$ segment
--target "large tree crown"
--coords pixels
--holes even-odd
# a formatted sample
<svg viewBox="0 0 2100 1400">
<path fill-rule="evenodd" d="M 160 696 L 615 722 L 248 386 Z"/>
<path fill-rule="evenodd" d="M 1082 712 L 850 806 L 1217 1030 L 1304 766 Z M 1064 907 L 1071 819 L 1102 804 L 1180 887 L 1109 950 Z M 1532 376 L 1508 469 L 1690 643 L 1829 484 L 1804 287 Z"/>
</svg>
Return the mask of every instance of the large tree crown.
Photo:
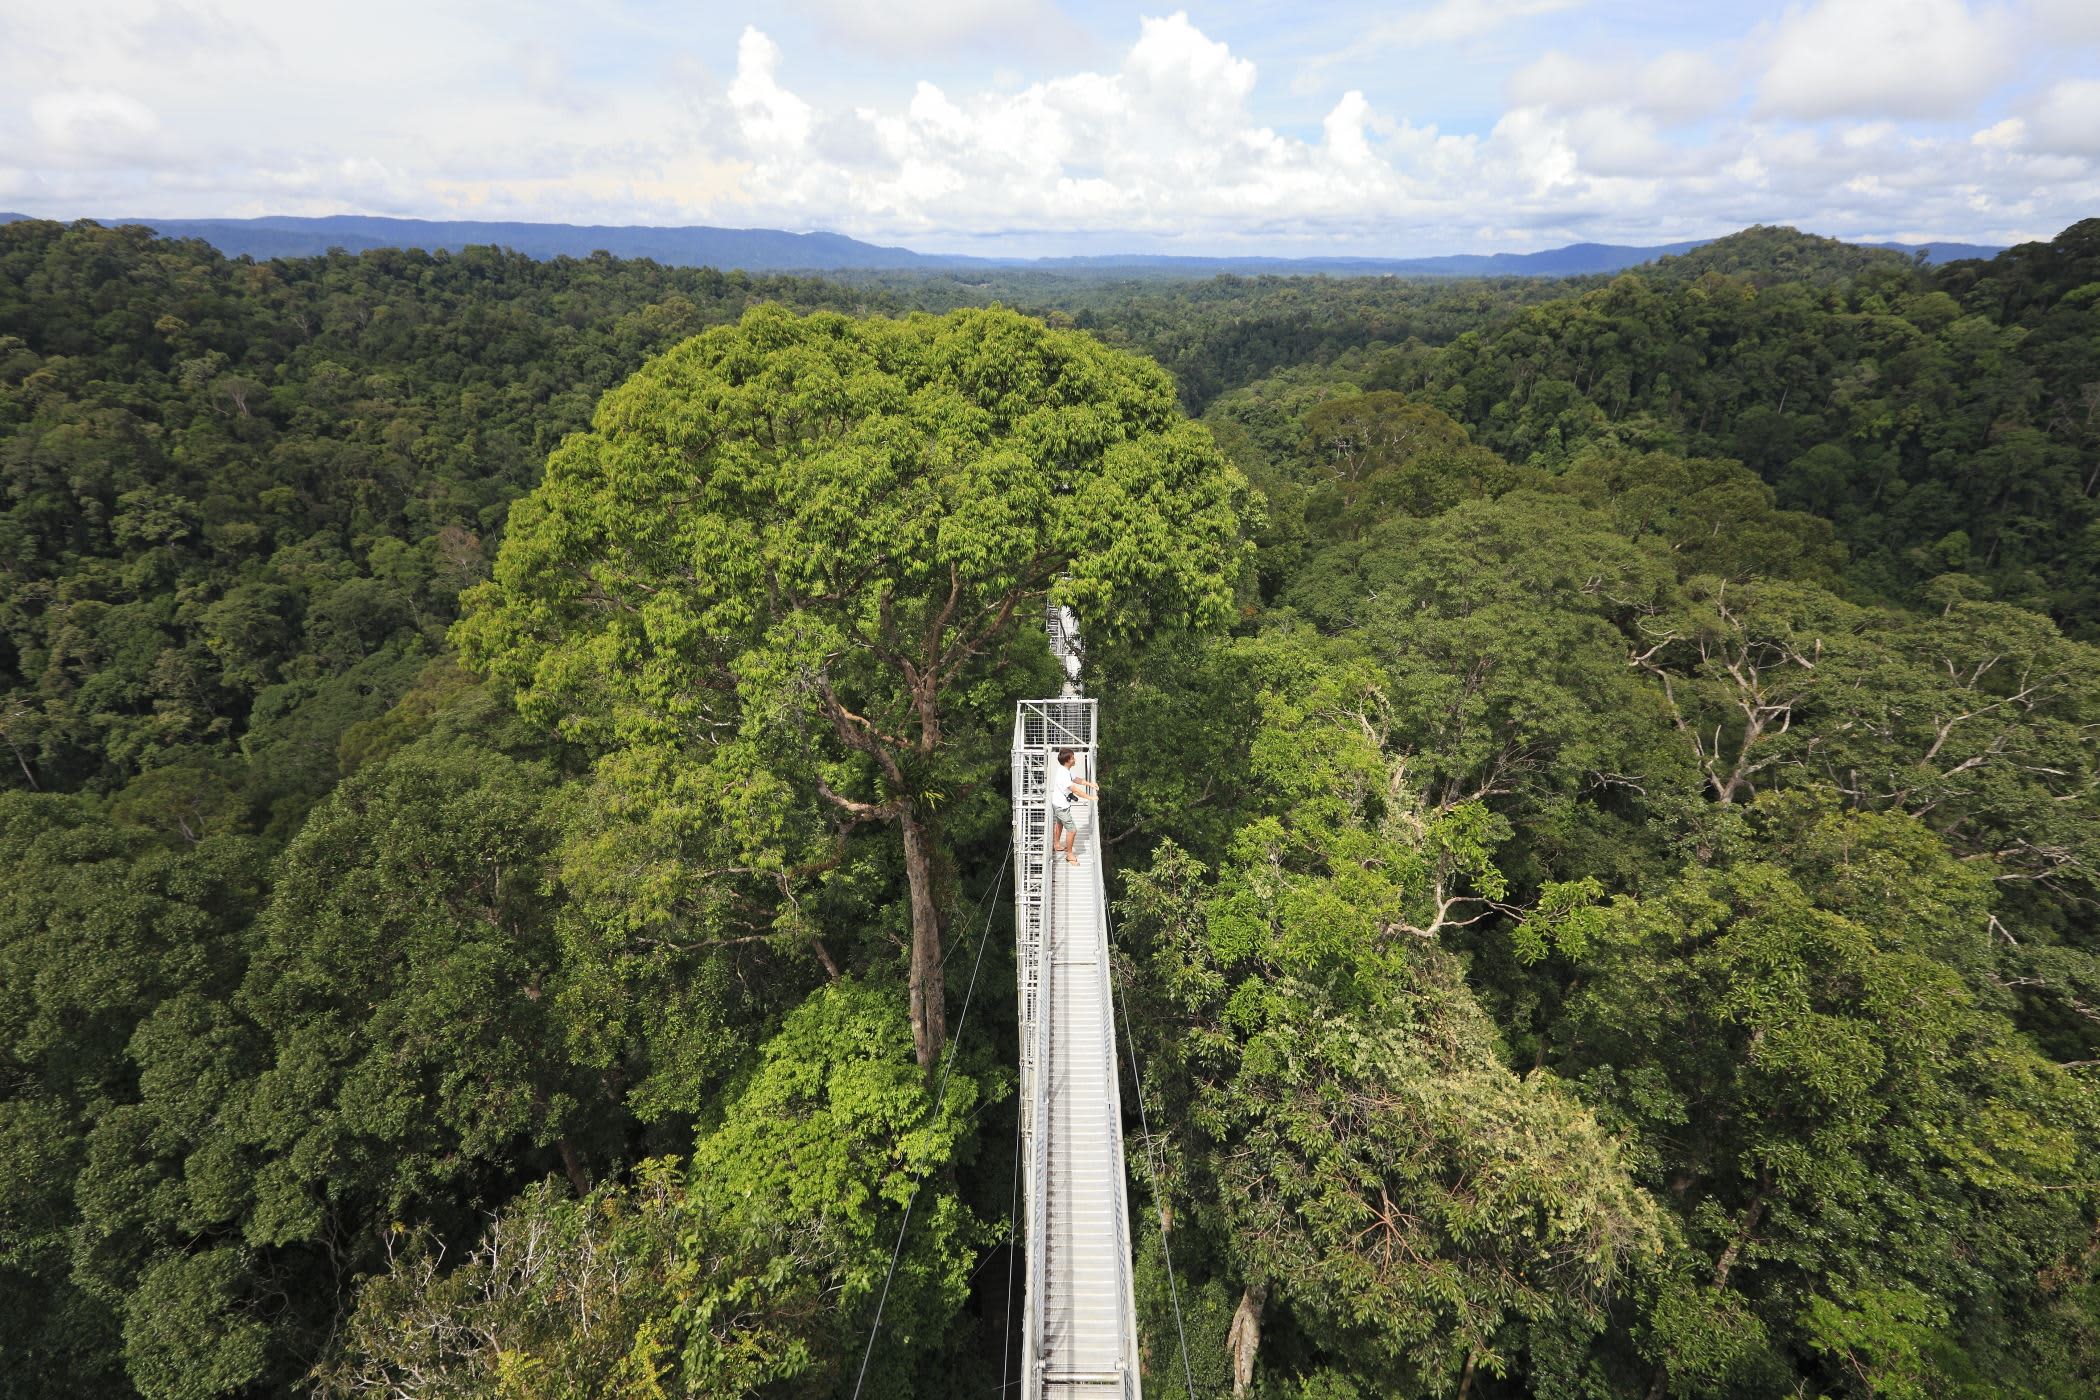
<svg viewBox="0 0 2100 1400">
<path fill-rule="evenodd" d="M 1159 624 L 1204 626 L 1226 619 L 1245 548 L 1240 528 L 1249 490 L 1203 429 L 1179 415 L 1170 378 L 1152 362 L 998 307 L 903 319 L 799 316 L 770 305 L 674 347 L 603 398 L 590 432 L 569 437 L 551 456 L 541 485 L 514 508 L 492 581 L 471 594 L 456 638 L 469 661 L 515 685 L 527 709 L 586 731 L 612 707 L 684 724 L 698 687 L 724 686 L 795 656 L 797 666 L 848 666 L 854 652 L 908 675 L 952 681 L 970 658 L 988 654 L 1034 599 L 1052 594 L 1085 610 L 1091 636 L 1114 637 Z"/>
</svg>

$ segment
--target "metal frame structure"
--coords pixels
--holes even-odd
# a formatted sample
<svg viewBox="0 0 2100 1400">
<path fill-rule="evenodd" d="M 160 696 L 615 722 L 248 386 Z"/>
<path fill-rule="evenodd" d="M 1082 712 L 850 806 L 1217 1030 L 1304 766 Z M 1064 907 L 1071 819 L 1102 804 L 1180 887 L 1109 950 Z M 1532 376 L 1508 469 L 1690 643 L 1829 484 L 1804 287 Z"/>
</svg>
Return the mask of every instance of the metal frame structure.
<svg viewBox="0 0 2100 1400">
<path fill-rule="evenodd" d="M 1078 682 L 1081 648 L 1070 610 L 1046 606 L 1044 630 L 1066 676 L 1063 697 L 1019 702 L 1012 751 L 1026 1277 L 1021 1382 L 1023 1400 L 1116 1396 L 1139 1400 L 1140 1386 L 1116 1043 L 1096 815 L 1080 866 L 1062 866 L 1051 857 L 1047 769 L 1058 747 L 1077 750 L 1082 778 L 1096 775 L 1097 703 L 1081 694 Z M 1107 1206 L 1106 1234 L 1078 1229 L 1083 1201 Z M 1104 1318 L 1114 1334 L 1075 1335 L 1084 1294 L 1087 1317 Z M 1086 1243 L 1054 1247 L 1052 1221 L 1061 1221 L 1065 1238 Z"/>
</svg>

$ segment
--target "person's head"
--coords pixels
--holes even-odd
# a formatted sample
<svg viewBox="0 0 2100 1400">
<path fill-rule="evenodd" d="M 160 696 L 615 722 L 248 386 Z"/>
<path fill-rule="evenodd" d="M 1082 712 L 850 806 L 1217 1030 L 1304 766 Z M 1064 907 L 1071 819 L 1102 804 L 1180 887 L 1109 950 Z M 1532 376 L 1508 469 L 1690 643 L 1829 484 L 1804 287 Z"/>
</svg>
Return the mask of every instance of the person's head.
<svg viewBox="0 0 2100 1400">
<path fill-rule="evenodd" d="M 1057 750 L 1057 760 L 1061 766 L 1071 767 L 1074 763 L 1076 755 L 1073 749 L 1066 747 Z"/>
</svg>

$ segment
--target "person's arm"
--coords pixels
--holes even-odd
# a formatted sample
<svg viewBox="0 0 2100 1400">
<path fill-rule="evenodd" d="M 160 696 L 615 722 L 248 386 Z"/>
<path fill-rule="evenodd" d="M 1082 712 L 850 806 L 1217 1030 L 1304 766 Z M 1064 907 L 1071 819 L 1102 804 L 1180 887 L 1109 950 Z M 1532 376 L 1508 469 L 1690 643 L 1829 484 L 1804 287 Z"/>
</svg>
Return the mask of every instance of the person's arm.
<svg viewBox="0 0 2100 1400">
<path fill-rule="evenodd" d="M 1098 784 L 1091 780 L 1074 778 L 1071 784 L 1072 790 L 1079 796 L 1088 800 L 1098 800 Z"/>
</svg>

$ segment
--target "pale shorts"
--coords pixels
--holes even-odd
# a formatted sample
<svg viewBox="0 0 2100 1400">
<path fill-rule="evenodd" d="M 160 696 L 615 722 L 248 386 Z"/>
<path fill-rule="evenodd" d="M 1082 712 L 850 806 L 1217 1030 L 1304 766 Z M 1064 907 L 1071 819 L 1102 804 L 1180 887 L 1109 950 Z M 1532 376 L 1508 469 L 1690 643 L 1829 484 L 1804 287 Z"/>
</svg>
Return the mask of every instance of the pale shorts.
<svg viewBox="0 0 2100 1400">
<path fill-rule="evenodd" d="M 1076 833 L 1078 829 L 1074 803 L 1062 807 L 1052 806 L 1051 810 L 1056 823 L 1065 829 Z"/>
</svg>

